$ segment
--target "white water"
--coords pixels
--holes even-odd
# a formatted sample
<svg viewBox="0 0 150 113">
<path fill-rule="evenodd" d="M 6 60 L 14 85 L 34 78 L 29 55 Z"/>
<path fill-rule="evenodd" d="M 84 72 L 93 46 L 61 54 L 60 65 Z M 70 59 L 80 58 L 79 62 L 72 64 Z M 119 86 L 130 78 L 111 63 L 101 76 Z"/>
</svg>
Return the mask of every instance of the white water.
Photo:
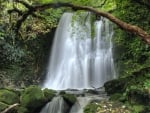
<svg viewBox="0 0 150 113">
<path fill-rule="evenodd" d="M 88 104 L 91 99 L 92 98 L 84 97 L 79 97 L 78 96 L 77 101 L 72 107 L 69 113 L 83 113 L 83 108 Z"/>
<path fill-rule="evenodd" d="M 66 103 L 64 101 L 62 97 L 57 97 L 53 98 L 53 100 L 51 102 L 47 103 L 45 107 L 42 109 L 40 113 L 65 113 L 65 107 Z"/>
<path fill-rule="evenodd" d="M 112 52 L 112 44 L 111 40 L 113 35 L 113 31 L 111 26 L 108 21 L 108 20 L 102 18 L 101 20 L 95 22 L 95 37 L 91 39 L 91 31 L 90 16 L 87 17 L 87 14 L 83 14 L 79 16 L 72 23 L 72 19 L 74 15 L 71 13 L 64 13 L 61 19 L 60 20 L 58 27 L 56 31 L 52 50 L 47 71 L 46 79 L 44 83 L 43 88 L 56 89 L 54 90 L 75 89 L 82 89 L 97 88 L 102 87 L 105 82 L 114 78 L 115 78 L 115 74 L 114 67 Z M 85 22 L 80 22 L 83 17 Z"/>
</svg>

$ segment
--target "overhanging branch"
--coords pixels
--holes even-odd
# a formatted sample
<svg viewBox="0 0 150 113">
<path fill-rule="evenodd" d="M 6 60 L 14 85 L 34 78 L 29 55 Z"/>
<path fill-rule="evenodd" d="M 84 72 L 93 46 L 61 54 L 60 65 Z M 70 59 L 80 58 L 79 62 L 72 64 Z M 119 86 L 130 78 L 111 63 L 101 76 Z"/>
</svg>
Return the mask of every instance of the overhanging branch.
<svg viewBox="0 0 150 113">
<path fill-rule="evenodd" d="M 24 22 L 29 15 L 33 14 L 33 12 L 47 10 L 45 9 L 53 8 L 68 7 L 72 8 L 74 10 L 83 10 L 92 12 L 96 14 L 97 15 L 102 16 L 108 19 L 124 30 L 135 34 L 141 37 L 141 39 L 145 41 L 146 43 L 150 45 L 150 35 L 142 29 L 140 27 L 132 25 L 122 21 L 111 14 L 109 13 L 98 10 L 97 10 L 94 8 L 86 6 L 81 6 L 75 5 L 68 3 L 49 3 L 41 5 L 33 6 L 28 6 L 24 4 L 26 3 L 22 2 L 19 2 L 21 1 L 17 0 L 18 2 L 23 4 L 23 5 L 27 6 L 28 10 L 28 11 L 25 12 L 20 20 L 19 19 L 16 25 L 17 30 L 19 30 L 20 26 L 21 26 L 22 22 Z"/>
</svg>

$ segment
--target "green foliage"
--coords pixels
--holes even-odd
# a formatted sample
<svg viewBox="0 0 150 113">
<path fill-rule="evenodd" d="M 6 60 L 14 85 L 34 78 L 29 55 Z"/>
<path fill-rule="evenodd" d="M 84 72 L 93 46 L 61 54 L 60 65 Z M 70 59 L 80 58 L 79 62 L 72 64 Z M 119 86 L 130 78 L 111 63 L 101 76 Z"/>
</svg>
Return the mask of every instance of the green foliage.
<svg viewBox="0 0 150 113">
<path fill-rule="evenodd" d="M 135 105 L 127 104 L 128 108 L 132 110 L 132 113 L 140 113 L 144 110 L 144 106 L 142 105 Z"/>
<path fill-rule="evenodd" d="M 8 105 L 2 102 L 0 102 L 0 112 L 4 110 L 8 107 Z"/>
<path fill-rule="evenodd" d="M 97 109 L 100 105 L 99 105 L 95 103 L 91 103 L 87 105 L 86 106 L 84 109 L 84 113 L 96 113 Z"/>
<path fill-rule="evenodd" d="M 150 92 L 150 79 L 146 79 L 148 80 L 144 81 L 144 86 L 147 90 L 148 88 Z"/>
<path fill-rule="evenodd" d="M 116 8 L 116 4 L 115 0 L 106 0 L 106 3 L 102 6 L 104 7 L 100 8 L 101 10 L 108 11 L 115 10 Z"/>
<path fill-rule="evenodd" d="M 109 99 L 112 101 L 118 101 L 123 102 L 127 99 L 120 93 L 116 93 L 112 95 L 111 95 Z"/>
<path fill-rule="evenodd" d="M 115 47 L 116 51 L 115 60 L 118 66 L 116 66 L 122 69 L 119 69 L 119 73 L 120 73 L 122 77 L 130 75 L 133 72 L 141 68 L 146 67 L 149 65 L 150 61 L 150 46 L 146 45 L 140 38 L 135 35 L 121 30 L 120 28 L 116 27 L 115 28 L 115 34 L 114 39 Z M 132 0 L 123 0 L 125 1 L 119 0 L 115 0 L 117 5 L 117 9 L 114 11 L 114 15 L 126 22 L 131 24 L 136 25 L 142 28 L 148 32 L 150 33 L 149 26 L 148 22 L 150 21 L 150 14 L 148 9 L 144 6 L 137 3 Z"/>
<path fill-rule="evenodd" d="M 19 101 L 19 97 L 18 94 L 10 90 L 4 89 L 0 89 L 0 102 L 2 102 L 9 105 L 16 103 L 20 102 Z"/>
<path fill-rule="evenodd" d="M 54 0 L 37 0 L 35 1 L 43 4 L 52 2 Z"/>
<path fill-rule="evenodd" d="M 17 113 L 28 113 L 28 109 L 24 107 L 22 107 L 22 106 L 18 108 Z"/>
<path fill-rule="evenodd" d="M 0 63 L 2 65 L 12 63 L 19 63 L 22 57 L 25 56 L 24 50 L 20 48 L 15 40 L 16 37 L 15 36 L 13 32 L 5 31 L 3 31 L 8 29 L 0 28 L 0 60 L 1 58 Z"/>
</svg>

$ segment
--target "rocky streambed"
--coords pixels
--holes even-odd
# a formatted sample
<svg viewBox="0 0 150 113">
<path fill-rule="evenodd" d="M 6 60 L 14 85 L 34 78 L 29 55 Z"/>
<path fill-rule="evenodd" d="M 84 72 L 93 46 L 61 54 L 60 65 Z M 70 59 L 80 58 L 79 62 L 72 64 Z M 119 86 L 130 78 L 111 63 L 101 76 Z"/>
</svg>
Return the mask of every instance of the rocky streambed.
<svg viewBox="0 0 150 113">
<path fill-rule="evenodd" d="M 43 89 L 43 91 L 40 87 L 36 86 L 30 86 L 24 89 L 13 89 L 1 88 L 0 91 L 0 112 L 3 113 L 40 113 L 42 109 L 47 103 L 52 101 L 55 98 L 59 96 L 59 97 L 63 97 L 62 98 L 66 104 L 62 107 L 65 107 L 65 111 L 61 112 L 64 113 L 110 113 L 130 113 L 126 106 L 117 102 L 114 103 L 114 102 L 109 101 L 109 98 L 105 92 L 103 88 L 97 89 L 73 90 L 56 91 L 48 89 Z"/>
</svg>

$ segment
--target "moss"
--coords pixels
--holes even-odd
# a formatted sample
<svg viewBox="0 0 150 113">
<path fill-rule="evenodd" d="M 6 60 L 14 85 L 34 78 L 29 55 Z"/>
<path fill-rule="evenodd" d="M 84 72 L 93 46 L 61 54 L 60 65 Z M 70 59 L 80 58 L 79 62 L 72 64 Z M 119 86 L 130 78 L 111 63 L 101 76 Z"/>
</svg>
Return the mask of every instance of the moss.
<svg viewBox="0 0 150 113">
<path fill-rule="evenodd" d="M 8 105 L 2 102 L 0 102 L 0 112 L 7 108 L 8 106 Z"/>
<path fill-rule="evenodd" d="M 34 111 L 41 107 L 42 107 L 45 102 L 45 98 L 44 94 L 40 88 L 41 87 L 35 86 L 31 86 L 27 88 L 22 92 L 22 93 L 20 101 L 21 101 L 21 106 L 26 108 L 30 110 L 30 112 Z"/>
<path fill-rule="evenodd" d="M 10 105 L 16 103 L 20 102 L 19 101 L 19 95 L 15 92 L 11 90 L 5 89 L 0 89 L 0 102 L 2 102 Z"/>
<path fill-rule="evenodd" d="M 62 96 L 67 103 L 71 106 L 77 101 L 75 100 L 77 100 L 75 95 L 71 94 L 65 94 L 67 93 L 63 94 L 62 95 Z"/>
<path fill-rule="evenodd" d="M 87 105 L 86 106 L 84 109 L 84 113 L 96 113 L 97 109 L 97 108 L 100 106 L 95 103 L 91 103 Z"/>
<path fill-rule="evenodd" d="M 46 89 L 43 90 L 44 95 L 47 101 L 51 101 L 54 96 L 56 96 L 56 91 L 52 90 L 46 88 Z"/>
</svg>

